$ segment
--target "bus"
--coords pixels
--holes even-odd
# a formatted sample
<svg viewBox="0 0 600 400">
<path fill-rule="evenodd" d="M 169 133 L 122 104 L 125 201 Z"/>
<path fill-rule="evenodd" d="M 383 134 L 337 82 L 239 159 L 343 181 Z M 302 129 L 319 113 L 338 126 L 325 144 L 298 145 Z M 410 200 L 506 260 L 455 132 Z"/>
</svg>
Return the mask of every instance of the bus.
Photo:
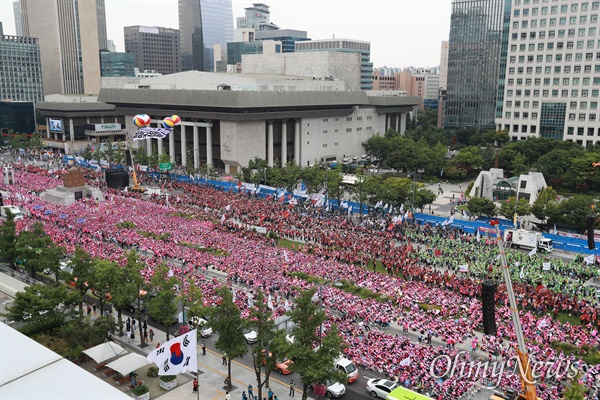
<svg viewBox="0 0 600 400">
<path fill-rule="evenodd" d="M 391 393 L 387 395 L 386 400 L 434 400 L 433 398 L 423 395 L 403 387 L 399 387 L 394 389 Z"/>
</svg>

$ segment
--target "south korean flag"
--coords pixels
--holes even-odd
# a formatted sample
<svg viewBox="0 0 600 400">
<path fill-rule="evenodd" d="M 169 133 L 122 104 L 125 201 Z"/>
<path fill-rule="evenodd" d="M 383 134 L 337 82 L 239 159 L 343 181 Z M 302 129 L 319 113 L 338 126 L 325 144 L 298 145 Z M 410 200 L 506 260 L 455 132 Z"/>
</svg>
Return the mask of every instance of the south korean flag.
<svg viewBox="0 0 600 400">
<path fill-rule="evenodd" d="M 151 363 L 156 364 L 159 369 L 159 375 L 173 375 L 182 374 L 188 372 L 197 372 L 197 330 L 192 330 L 173 339 L 167 342 L 160 347 L 154 350 L 147 356 L 147 360 Z"/>
</svg>

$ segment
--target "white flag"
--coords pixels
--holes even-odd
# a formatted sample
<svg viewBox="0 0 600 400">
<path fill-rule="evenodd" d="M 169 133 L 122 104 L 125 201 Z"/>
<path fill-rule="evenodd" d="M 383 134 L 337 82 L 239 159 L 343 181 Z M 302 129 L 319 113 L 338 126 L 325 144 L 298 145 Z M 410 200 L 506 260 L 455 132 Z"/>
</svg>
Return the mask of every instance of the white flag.
<svg viewBox="0 0 600 400">
<path fill-rule="evenodd" d="M 468 272 L 468 264 L 463 264 L 465 265 L 460 265 L 459 268 L 459 272 Z"/>
<path fill-rule="evenodd" d="M 537 248 L 533 248 L 528 254 L 530 256 L 534 256 L 537 252 Z"/>
<path fill-rule="evenodd" d="M 288 255 L 287 250 L 284 249 L 284 258 L 286 262 L 289 262 L 289 258 Z"/>
<path fill-rule="evenodd" d="M 549 262 L 544 262 L 543 265 L 543 271 L 549 271 L 551 268 L 551 263 Z"/>
<path fill-rule="evenodd" d="M 388 209 L 389 205 L 390 204 L 386 203 L 383 208 L 386 209 Z"/>
<path fill-rule="evenodd" d="M 402 203 L 400 207 L 399 213 L 403 213 L 404 209 L 404 203 Z"/>
<path fill-rule="evenodd" d="M 589 265 L 589 264 L 593 264 L 594 262 L 594 254 L 590 254 L 590 255 L 584 258 L 584 262 Z"/>
<path fill-rule="evenodd" d="M 462 212 L 464 218 L 468 218 L 468 216 L 466 210 L 463 209 Z"/>
<path fill-rule="evenodd" d="M 477 241 L 479 242 L 481 238 L 480 232 L 478 228 L 477 233 Z"/>
<path fill-rule="evenodd" d="M 284 307 L 286 311 L 286 312 L 291 310 L 291 307 L 289 302 L 286 298 Z"/>
<path fill-rule="evenodd" d="M 148 361 L 157 365 L 159 369 L 158 375 L 173 375 L 182 374 L 188 372 L 197 372 L 197 333 L 195 329 L 187 333 L 181 335 L 165 343 L 158 348 L 153 350 L 147 357 Z"/>
<path fill-rule="evenodd" d="M 410 357 L 408 357 L 404 359 L 398 364 L 401 366 L 406 366 L 410 365 L 411 361 Z"/>
<path fill-rule="evenodd" d="M 554 225 L 554 232 L 555 236 L 557 233 L 557 228 L 555 224 Z"/>
<path fill-rule="evenodd" d="M 231 205 L 229 204 L 224 208 L 228 211 L 230 211 L 231 207 Z"/>
<path fill-rule="evenodd" d="M 273 304 L 273 302 L 270 294 L 269 293 L 267 304 L 268 308 L 273 310 L 274 309 Z"/>
<path fill-rule="evenodd" d="M 169 278 L 174 276 L 174 274 L 172 270 L 170 268 L 167 274 L 167 275 Z"/>
<path fill-rule="evenodd" d="M 524 269 L 522 266 L 519 274 L 519 278 L 522 279 L 524 279 L 525 275 L 524 273 Z"/>
<path fill-rule="evenodd" d="M 226 218 L 226 216 L 227 215 L 223 214 L 220 220 L 221 223 L 224 223 Z"/>
</svg>

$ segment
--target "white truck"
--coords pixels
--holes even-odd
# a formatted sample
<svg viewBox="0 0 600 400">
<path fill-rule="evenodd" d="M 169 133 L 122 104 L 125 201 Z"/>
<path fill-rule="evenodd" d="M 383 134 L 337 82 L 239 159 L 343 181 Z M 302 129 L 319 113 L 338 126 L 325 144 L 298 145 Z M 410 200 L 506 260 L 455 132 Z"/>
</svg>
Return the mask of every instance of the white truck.
<svg viewBox="0 0 600 400">
<path fill-rule="evenodd" d="M 553 249 L 553 244 L 551 239 L 546 238 L 539 232 L 533 232 L 521 229 L 506 229 L 504 232 L 504 243 L 509 247 L 530 249 L 530 250 L 535 248 L 537 251 L 550 253 Z"/>
</svg>

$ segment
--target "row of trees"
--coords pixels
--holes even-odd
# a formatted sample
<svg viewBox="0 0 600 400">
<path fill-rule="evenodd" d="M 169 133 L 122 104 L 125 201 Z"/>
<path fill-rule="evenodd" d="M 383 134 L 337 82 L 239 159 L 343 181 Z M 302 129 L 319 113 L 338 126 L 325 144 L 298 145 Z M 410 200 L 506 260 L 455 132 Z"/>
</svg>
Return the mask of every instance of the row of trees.
<svg viewBox="0 0 600 400">
<path fill-rule="evenodd" d="M 487 131 L 483 132 L 473 129 L 462 129 L 453 136 L 443 130 L 418 124 L 401 136 L 392 128 L 383 136 L 375 135 L 366 142 L 365 149 L 368 154 L 377 157 L 381 165 L 404 172 L 423 171 L 430 176 L 441 176 L 445 179 L 462 180 L 474 178 L 480 170 L 487 170 L 497 165 L 512 175 L 527 174 L 530 170 L 541 171 L 549 185 L 562 192 L 570 192 L 582 194 L 596 193 L 600 187 L 600 168 L 593 165 L 600 161 L 600 149 L 593 147 L 586 149 L 574 142 L 553 140 L 545 138 L 532 138 L 526 141 L 511 141 L 507 131 Z M 447 158 L 448 150 L 457 150 L 454 156 Z M 467 140 L 467 134 L 472 135 L 474 140 Z M 465 145 L 464 142 L 477 144 Z M 459 136 L 462 142 L 456 140 Z"/>
<path fill-rule="evenodd" d="M 424 188 L 422 184 L 405 177 L 397 177 L 390 174 L 378 175 L 368 174 L 363 167 L 356 170 L 356 184 L 347 184 L 343 182 L 343 171 L 341 166 L 323 168 L 317 165 L 309 168 L 301 168 L 292 162 L 283 167 L 277 166 L 269 167 L 266 161 L 259 158 L 250 161 L 249 168 L 244 168 L 239 178 L 244 181 L 259 184 L 263 183 L 271 186 L 284 188 L 288 191 L 292 191 L 301 181 L 309 193 L 321 192 L 329 199 L 336 199 L 340 205 L 346 191 L 350 192 L 352 200 L 358 203 L 362 207 L 367 204 L 374 204 L 380 201 L 399 208 L 402 204 L 413 204 L 414 199 L 414 207 L 422 209 L 435 200 L 436 196 L 432 191 Z"/>
<path fill-rule="evenodd" d="M 487 216 L 492 217 L 496 215 L 501 215 L 513 221 L 515 214 L 519 217 L 525 217 L 533 215 L 540 221 L 539 228 L 543 230 L 549 230 L 557 224 L 571 226 L 575 227 L 580 233 L 584 233 L 588 229 L 587 222 L 587 216 L 594 211 L 593 207 L 597 202 L 592 196 L 582 195 L 576 195 L 559 202 L 556 191 L 552 187 L 547 187 L 540 192 L 536 200 L 531 206 L 525 198 L 517 200 L 515 196 L 511 196 L 506 200 L 500 202 L 500 207 L 497 207 L 493 201 L 483 198 L 473 198 L 468 201 L 467 208 L 472 214 L 479 216 Z"/>
</svg>

